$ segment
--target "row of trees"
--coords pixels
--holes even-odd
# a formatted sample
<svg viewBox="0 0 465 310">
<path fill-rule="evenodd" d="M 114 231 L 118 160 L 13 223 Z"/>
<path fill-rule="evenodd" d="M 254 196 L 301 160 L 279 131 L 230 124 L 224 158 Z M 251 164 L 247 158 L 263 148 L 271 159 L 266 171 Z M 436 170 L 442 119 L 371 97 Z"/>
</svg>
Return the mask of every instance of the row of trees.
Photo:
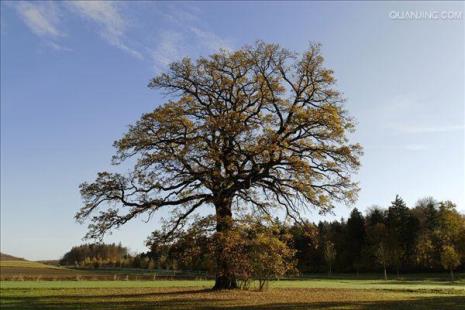
<svg viewBox="0 0 465 310">
<path fill-rule="evenodd" d="M 453 280 L 453 270 L 457 268 L 465 269 L 465 216 L 459 213 L 455 205 L 451 201 L 439 202 L 430 197 L 418 201 L 414 208 L 408 208 L 402 199 L 398 196 L 386 210 L 375 206 L 364 214 L 354 208 L 347 220 L 314 223 L 306 222 L 302 225 L 292 224 L 261 215 L 245 215 L 237 219 L 231 232 L 227 235 L 215 233 L 215 219 L 211 216 L 195 219 L 188 229 L 180 232 L 168 240 L 159 237 L 164 236 L 164 231 L 156 231 L 148 241 L 150 252 L 130 256 L 126 247 L 114 244 L 86 244 L 72 248 L 59 262 L 63 265 L 74 265 L 82 267 L 116 267 L 200 271 L 215 273 L 218 252 L 228 256 L 234 264 L 232 270 L 242 286 L 248 286 L 251 279 L 258 279 L 261 287 L 270 279 L 288 274 L 322 272 L 376 272 L 382 270 L 386 279 L 388 271 L 393 272 L 398 276 L 402 272 L 425 272 L 449 270 Z M 217 249 L 225 244 L 229 247 Z"/>
<path fill-rule="evenodd" d="M 254 255 L 269 255 L 268 251 L 273 252 L 273 259 L 260 258 L 262 265 L 275 275 L 282 275 L 291 271 L 297 271 L 301 273 L 320 272 L 376 272 L 382 270 L 386 278 L 389 271 L 398 274 L 408 272 L 437 272 L 445 269 L 450 271 L 452 278 L 454 268 L 465 269 L 465 216 L 459 213 L 455 205 L 451 201 L 437 202 L 431 198 L 426 198 L 419 201 L 414 208 L 409 209 L 401 198 L 397 197 L 387 209 L 375 207 L 368 210 L 365 216 L 355 208 L 347 220 L 342 219 L 338 221 L 313 223 L 307 222 L 302 225 L 284 223 L 276 219 L 272 222 L 262 223 L 255 222 L 255 226 L 248 224 L 239 241 L 228 240 L 227 244 L 241 248 L 247 248 L 243 243 L 249 243 L 249 250 L 243 253 L 235 248 L 233 257 L 237 260 L 246 258 L 249 262 L 255 259 Z M 147 254 L 160 268 L 176 268 L 186 270 L 214 270 L 214 251 L 211 246 L 214 236 L 210 218 L 195 221 L 191 228 L 179 234 L 167 243 L 157 242 L 157 232 L 150 241 L 151 251 Z M 268 248 L 260 248 L 257 253 L 250 249 L 250 245 L 260 241 L 256 234 L 264 234 Z M 249 270 L 236 260 L 233 265 L 240 271 Z M 277 271 L 279 263 L 286 261 L 287 267 Z M 260 272 L 252 271 L 249 275 L 261 277 Z M 245 229 L 241 223 L 238 228 Z M 244 223 L 243 219 L 235 222 Z"/>
<path fill-rule="evenodd" d="M 127 248 L 113 244 L 86 244 L 74 247 L 59 261 L 61 265 L 89 268 L 105 268 L 109 267 L 199 271 L 214 274 L 216 267 L 216 256 L 219 251 L 233 260 L 233 271 L 241 287 L 245 288 L 249 286 L 252 279 L 257 279 L 261 290 L 270 278 L 278 277 L 295 271 L 295 250 L 290 247 L 290 235 L 284 230 L 282 225 L 273 221 L 270 217 L 258 216 L 243 216 L 240 220 L 236 221 L 230 233 L 226 234 L 214 234 L 215 226 L 214 217 L 209 216 L 202 218 L 197 218 L 188 230 L 182 232 L 173 237 L 170 242 L 159 243 L 160 232 L 155 232 L 150 240 L 151 251 L 135 255 L 128 254 Z M 224 244 L 228 244 L 228 248 L 221 248 Z"/>
<path fill-rule="evenodd" d="M 402 272 L 420 272 L 439 271 L 444 268 L 450 271 L 453 278 L 453 270 L 461 265 L 461 269 L 465 267 L 465 217 L 457 211 L 456 206 L 451 202 L 437 202 L 431 198 L 421 199 L 414 208 L 409 209 L 400 197 L 396 197 L 389 208 L 383 209 L 377 207 L 369 209 L 364 217 L 356 208 L 351 213 L 347 221 L 321 222 L 317 225 L 308 223 L 303 227 L 294 226 L 290 228 L 293 236 L 294 246 L 297 250 L 298 267 L 301 272 L 317 272 L 326 269 L 330 272 L 334 270 L 342 272 L 378 271 L 381 267 L 386 278 L 389 269 L 398 275 Z"/>
<path fill-rule="evenodd" d="M 398 275 L 402 272 L 424 272 L 449 270 L 453 279 L 453 270 L 457 268 L 465 269 L 465 216 L 459 213 L 455 205 L 451 201 L 438 202 L 431 198 L 426 198 L 418 201 L 414 208 L 409 209 L 398 195 L 387 209 L 376 207 L 369 209 L 364 216 L 359 210 L 353 209 L 348 220 L 315 223 L 306 222 L 302 225 L 290 225 L 285 222 L 265 216 L 244 216 L 236 220 L 232 232 L 227 235 L 215 234 L 215 221 L 213 217 L 198 218 L 185 230 L 178 233 L 168 240 L 159 238 L 164 235 L 163 231 L 155 232 L 148 241 L 150 252 L 130 256 L 126 247 L 114 244 L 86 244 L 72 248 L 59 262 L 63 265 L 74 265 L 82 267 L 116 267 L 202 271 L 214 274 L 216 266 L 216 256 L 218 251 L 230 257 L 234 262 L 232 271 L 243 286 L 247 286 L 252 278 L 263 281 L 291 273 L 334 272 L 375 272 L 382 269 L 386 278 L 388 270 Z M 226 243 L 228 248 L 217 249 Z"/>
<path fill-rule="evenodd" d="M 99 243 L 90 243 L 73 247 L 60 259 L 59 264 L 65 266 L 73 266 L 79 268 L 124 268 L 161 269 L 161 264 L 156 265 L 156 261 L 152 259 L 149 253 L 135 254 L 130 254 L 128 248 L 121 245 L 121 243 L 117 244 L 113 243 L 109 244 Z M 172 266 L 164 265 L 165 269 L 177 269 Z"/>
<path fill-rule="evenodd" d="M 130 260 L 131 257 L 128 252 L 128 249 L 120 244 L 109 244 L 95 243 L 93 244 L 85 244 L 73 247 L 72 249 L 65 254 L 59 262 L 62 265 L 82 267 L 101 267 L 105 266 L 110 267 L 129 267 L 134 266 Z"/>
</svg>

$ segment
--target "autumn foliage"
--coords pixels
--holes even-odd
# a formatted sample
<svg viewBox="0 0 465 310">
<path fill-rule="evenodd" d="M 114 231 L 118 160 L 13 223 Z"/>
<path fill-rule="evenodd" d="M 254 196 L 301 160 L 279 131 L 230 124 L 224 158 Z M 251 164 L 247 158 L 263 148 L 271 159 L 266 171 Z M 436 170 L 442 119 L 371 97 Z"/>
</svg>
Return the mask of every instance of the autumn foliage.
<svg viewBox="0 0 465 310">
<path fill-rule="evenodd" d="M 172 216 L 169 222 L 171 228 L 165 231 L 167 238 L 186 223 L 201 206 L 208 205 L 214 209 L 217 233 L 227 236 L 234 229 L 233 203 L 270 215 L 278 208 L 283 209 L 289 219 L 300 221 L 302 212 L 314 208 L 323 213 L 332 209 L 335 202 L 353 203 L 357 196 L 358 186 L 350 177 L 360 166 L 361 145 L 349 142 L 348 133 L 354 130 L 354 123 L 343 107 L 344 99 L 335 87 L 335 78 L 332 70 L 325 68 L 319 44 L 312 44 L 300 55 L 274 44 L 258 43 L 235 51 L 221 51 L 208 57 L 201 57 L 196 61 L 186 58 L 171 64 L 168 71 L 153 78 L 148 87 L 160 90 L 169 96 L 169 100 L 157 106 L 154 111 L 144 114 L 115 145 L 117 152 L 113 159 L 114 164 L 134 163 L 132 171 L 128 174 L 101 172 L 93 183 L 82 183 L 81 189 L 84 205 L 75 217 L 80 221 L 90 218 L 88 238 L 97 238 L 137 217 L 144 215 L 149 217 L 161 209 L 168 209 Z M 217 281 L 215 287 L 219 289 L 237 287 L 231 257 L 220 252 L 229 248 L 226 242 L 217 254 Z"/>
</svg>

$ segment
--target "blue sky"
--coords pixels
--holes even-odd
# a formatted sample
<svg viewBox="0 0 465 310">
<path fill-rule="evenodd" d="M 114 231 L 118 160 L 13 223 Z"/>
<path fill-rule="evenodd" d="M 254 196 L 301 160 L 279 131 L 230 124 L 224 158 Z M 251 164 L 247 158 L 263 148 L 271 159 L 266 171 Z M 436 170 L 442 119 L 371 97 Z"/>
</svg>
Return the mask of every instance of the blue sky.
<svg viewBox="0 0 465 310">
<path fill-rule="evenodd" d="M 352 138 L 365 146 L 361 170 L 356 177 L 362 187 L 356 207 L 364 210 L 373 205 L 387 206 L 399 193 L 411 207 L 420 198 L 427 196 L 454 201 L 465 213 L 464 80 L 464 2 L 311 2 L 281 3 L 211 2 L 17 2 L 1 1 L 1 251 L 31 259 L 58 258 L 72 246 L 80 243 L 87 227 L 74 223 L 73 215 L 81 205 L 78 186 L 82 181 L 92 181 L 98 171 L 111 169 L 112 143 L 142 114 L 167 100 L 145 86 L 153 76 L 163 71 L 170 62 L 185 56 L 207 55 L 220 48 L 235 49 L 259 39 L 280 44 L 290 50 L 303 51 L 311 41 L 321 42 L 327 66 L 335 70 L 339 88 L 347 98 L 346 107 L 358 122 L 358 129 Z M 120 241 L 134 251 L 144 250 L 144 240 L 157 226 L 157 221 L 146 224 L 140 219 L 116 232 L 105 241 Z M 402 13 L 411 12 L 459 12 L 462 18 L 416 19 L 399 18 Z M 346 217 L 351 209 L 338 205 L 334 215 L 325 216 L 327 220 Z M 320 216 L 309 214 L 311 220 L 320 220 Z"/>
</svg>

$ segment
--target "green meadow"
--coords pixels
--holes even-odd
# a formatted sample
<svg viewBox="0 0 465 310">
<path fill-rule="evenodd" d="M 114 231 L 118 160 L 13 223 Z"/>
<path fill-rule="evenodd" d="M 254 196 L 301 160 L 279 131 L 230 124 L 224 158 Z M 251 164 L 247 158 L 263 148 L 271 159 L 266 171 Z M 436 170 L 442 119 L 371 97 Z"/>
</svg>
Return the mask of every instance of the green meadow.
<svg viewBox="0 0 465 310">
<path fill-rule="evenodd" d="M 318 277 L 302 280 L 288 280 L 272 281 L 266 291 L 259 291 L 253 288 L 249 290 L 210 291 L 214 281 L 204 280 L 103 281 L 1 281 L 1 309 L 194 309 L 358 309 L 464 309 L 465 301 L 465 277 L 461 274 L 458 281 L 451 283 L 439 278 L 429 278 L 419 279 L 417 275 L 394 280 L 356 279 L 346 275 L 330 278 Z"/>
</svg>

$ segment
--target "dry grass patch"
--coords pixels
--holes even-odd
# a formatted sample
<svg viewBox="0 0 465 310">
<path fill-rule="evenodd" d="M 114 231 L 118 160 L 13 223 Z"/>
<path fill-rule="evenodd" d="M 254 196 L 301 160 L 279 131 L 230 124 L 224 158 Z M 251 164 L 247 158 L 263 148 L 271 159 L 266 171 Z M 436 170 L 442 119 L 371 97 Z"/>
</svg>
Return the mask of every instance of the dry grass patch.
<svg viewBox="0 0 465 310">
<path fill-rule="evenodd" d="M 365 309 L 462 309 L 465 302 L 465 295 L 448 293 L 414 292 L 405 292 L 376 290 L 308 288 L 275 288 L 264 292 L 252 291 L 221 291 L 217 292 L 206 289 L 192 288 L 103 288 L 31 289 L 10 289 L 2 289 L 2 309 L 218 309 Z"/>
</svg>

